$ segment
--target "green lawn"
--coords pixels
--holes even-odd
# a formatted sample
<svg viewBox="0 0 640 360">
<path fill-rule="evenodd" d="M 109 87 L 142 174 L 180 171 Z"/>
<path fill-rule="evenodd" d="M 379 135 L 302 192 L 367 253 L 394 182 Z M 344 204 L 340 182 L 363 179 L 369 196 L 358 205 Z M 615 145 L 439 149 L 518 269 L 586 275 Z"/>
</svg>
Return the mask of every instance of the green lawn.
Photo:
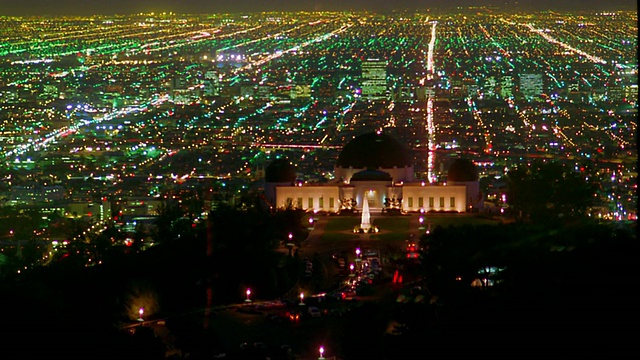
<svg viewBox="0 0 640 360">
<path fill-rule="evenodd" d="M 445 227 L 469 224 L 474 225 L 481 225 L 498 224 L 498 221 L 490 219 L 478 217 L 470 214 L 422 214 L 426 224 L 431 223 L 432 227 L 439 225 Z M 375 216 L 371 217 L 371 223 L 380 229 L 395 232 L 406 232 L 410 231 L 410 222 L 417 220 L 419 214 L 412 214 L 407 216 Z M 324 231 L 329 233 L 333 232 L 352 231 L 354 227 L 360 224 L 360 216 L 330 217 Z"/>
<path fill-rule="evenodd" d="M 371 223 L 376 226 L 378 226 L 381 230 L 384 229 L 396 232 L 401 231 L 409 231 L 410 216 L 376 216 L 371 218 Z M 352 231 L 354 227 L 359 225 L 361 220 L 359 216 L 343 216 L 339 217 L 330 217 L 324 231 L 329 233 L 331 232 Z"/>
<path fill-rule="evenodd" d="M 468 224 L 473 225 L 496 225 L 500 223 L 498 221 L 485 218 L 478 217 L 474 215 L 466 214 L 427 214 L 423 216 L 425 220 L 425 224 L 431 223 L 432 230 L 434 227 L 439 225 L 444 227 L 464 225 Z"/>
<path fill-rule="evenodd" d="M 384 216 L 372 219 L 372 224 L 378 227 L 380 231 L 401 232 L 408 233 L 410 230 L 410 226 L 411 216 Z"/>
<path fill-rule="evenodd" d="M 371 219 L 371 223 L 379 228 L 380 233 L 372 233 L 367 236 L 373 240 L 396 241 L 403 241 L 408 238 L 410 231 L 410 226 L 411 216 L 378 216 Z M 356 239 L 360 238 L 360 235 L 353 233 L 353 229 L 360 224 L 361 218 L 358 216 L 343 216 L 341 217 L 333 217 L 329 219 L 322 236 L 322 241 L 327 247 L 331 247 L 343 244 L 345 240 Z"/>
<path fill-rule="evenodd" d="M 418 214 L 412 214 L 407 216 L 375 216 L 371 218 L 371 223 L 379 228 L 380 233 L 375 233 L 369 234 L 369 238 L 387 241 L 402 241 L 408 239 L 410 234 L 419 230 L 411 227 L 417 225 Z M 324 242 L 328 244 L 340 243 L 341 241 L 358 238 L 357 234 L 352 233 L 353 229 L 360 224 L 360 216 L 342 216 L 329 218 L 322 237 Z M 425 227 L 430 226 L 432 230 L 439 225 L 444 227 L 464 225 L 468 224 L 473 225 L 499 224 L 497 221 L 478 217 L 473 215 L 465 214 L 423 214 Z"/>
<path fill-rule="evenodd" d="M 354 227 L 360 223 L 360 217 L 354 216 L 335 216 L 328 218 L 328 222 L 326 226 L 324 231 L 327 233 L 346 231 L 352 231 Z"/>
</svg>

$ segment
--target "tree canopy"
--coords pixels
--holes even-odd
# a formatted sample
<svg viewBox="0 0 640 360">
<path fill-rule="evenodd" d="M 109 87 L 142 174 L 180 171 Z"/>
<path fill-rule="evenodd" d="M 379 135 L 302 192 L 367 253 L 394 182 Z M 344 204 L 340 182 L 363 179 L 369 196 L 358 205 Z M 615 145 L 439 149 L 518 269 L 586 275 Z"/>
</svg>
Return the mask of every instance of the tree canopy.
<svg viewBox="0 0 640 360">
<path fill-rule="evenodd" d="M 512 210 L 522 218 L 535 222 L 559 222 L 571 221 L 584 216 L 595 198 L 594 196 L 597 188 L 595 184 L 587 174 L 576 172 L 557 162 L 536 161 L 529 166 L 520 166 L 508 172 L 507 177 L 507 201 Z"/>
</svg>

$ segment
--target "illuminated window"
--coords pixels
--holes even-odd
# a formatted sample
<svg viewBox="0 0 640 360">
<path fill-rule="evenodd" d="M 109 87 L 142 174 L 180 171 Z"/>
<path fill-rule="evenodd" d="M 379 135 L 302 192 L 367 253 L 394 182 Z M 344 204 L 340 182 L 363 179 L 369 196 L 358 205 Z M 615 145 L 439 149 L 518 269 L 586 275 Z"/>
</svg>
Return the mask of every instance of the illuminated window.
<svg viewBox="0 0 640 360">
<path fill-rule="evenodd" d="M 334 199 L 335 198 L 331 197 L 329 199 L 329 208 L 333 208 L 334 206 Z"/>
<path fill-rule="evenodd" d="M 454 208 L 455 206 L 455 197 L 450 197 L 450 207 Z"/>
<path fill-rule="evenodd" d="M 299 198 L 297 198 L 297 206 L 298 208 L 302 208 L 303 201 L 301 197 Z"/>
<path fill-rule="evenodd" d="M 319 200 L 319 208 L 323 208 L 324 206 L 324 201 L 323 197 L 320 197 Z"/>
<path fill-rule="evenodd" d="M 444 197 L 440 197 L 440 202 L 439 200 L 440 206 L 440 208 L 444 208 L 445 206 L 445 199 Z"/>
<path fill-rule="evenodd" d="M 429 197 L 429 207 L 432 208 L 434 207 L 434 197 Z"/>
<path fill-rule="evenodd" d="M 423 197 L 419 197 L 418 200 L 418 207 L 422 208 L 424 205 Z"/>
<path fill-rule="evenodd" d="M 309 197 L 308 200 L 308 208 L 313 208 L 313 198 Z"/>
<path fill-rule="evenodd" d="M 409 197 L 408 200 L 408 207 L 411 208 L 413 207 L 413 197 Z"/>
</svg>

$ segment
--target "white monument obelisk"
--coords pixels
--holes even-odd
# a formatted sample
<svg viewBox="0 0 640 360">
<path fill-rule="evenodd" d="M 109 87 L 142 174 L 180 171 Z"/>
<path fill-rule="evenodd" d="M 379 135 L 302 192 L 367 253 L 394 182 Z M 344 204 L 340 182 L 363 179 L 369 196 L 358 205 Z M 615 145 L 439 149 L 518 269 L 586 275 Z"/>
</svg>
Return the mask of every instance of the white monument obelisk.
<svg viewBox="0 0 640 360">
<path fill-rule="evenodd" d="M 365 195 L 364 199 L 362 211 L 361 222 L 360 228 L 364 230 L 365 232 L 369 232 L 369 231 L 371 227 L 369 206 L 367 197 Z"/>
</svg>

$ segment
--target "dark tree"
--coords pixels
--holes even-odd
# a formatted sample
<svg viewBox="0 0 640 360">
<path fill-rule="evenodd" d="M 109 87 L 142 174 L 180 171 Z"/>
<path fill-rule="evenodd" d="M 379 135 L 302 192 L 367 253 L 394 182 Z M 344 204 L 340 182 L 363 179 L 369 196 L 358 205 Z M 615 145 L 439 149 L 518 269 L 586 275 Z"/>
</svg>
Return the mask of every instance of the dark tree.
<svg viewBox="0 0 640 360">
<path fill-rule="evenodd" d="M 589 179 L 593 178 L 572 170 L 557 162 L 550 162 L 536 161 L 530 167 L 522 166 L 511 170 L 507 175 L 507 201 L 512 210 L 520 217 L 535 222 L 570 222 L 585 215 L 589 206 L 593 203 L 596 187 Z"/>
<path fill-rule="evenodd" d="M 180 219 L 184 218 L 184 212 L 177 202 L 169 199 L 166 199 L 160 206 L 158 210 L 159 214 L 155 224 L 156 224 L 154 238 L 157 242 L 165 242 L 173 240 L 177 238 L 179 228 L 178 224 Z"/>
</svg>

